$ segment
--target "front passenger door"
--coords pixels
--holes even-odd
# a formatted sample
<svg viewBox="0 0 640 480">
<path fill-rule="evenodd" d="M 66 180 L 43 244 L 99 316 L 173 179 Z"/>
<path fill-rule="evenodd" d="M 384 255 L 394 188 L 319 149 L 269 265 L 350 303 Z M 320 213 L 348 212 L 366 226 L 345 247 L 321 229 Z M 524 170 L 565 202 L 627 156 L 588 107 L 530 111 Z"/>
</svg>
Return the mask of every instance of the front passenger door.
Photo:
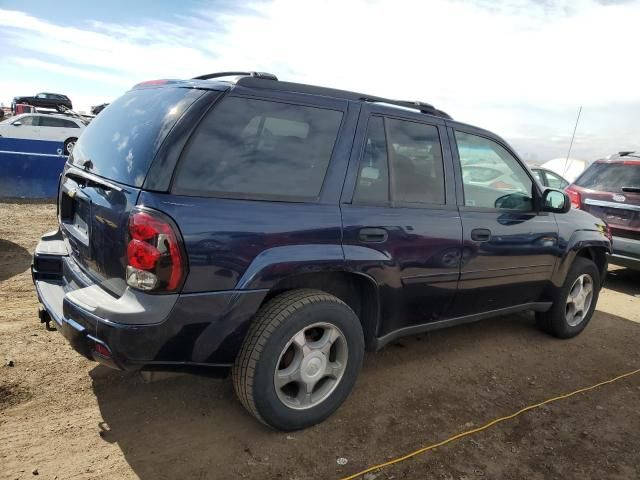
<svg viewBox="0 0 640 480">
<path fill-rule="evenodd" d="M 538 301 L 544 289 L 548 285 L 558 252 L 558 228 L 553 214 L 536 211 L 535 199 L 539 192 L 535 182 L 526 169 L 506 146 L 480 132 L 448 129 L 452 140 L 459 188 L 458 200 L 463 229 L 463 254 L 460 280 L 452 314 L 458 316 L 491 311 Z M 475 173 L 481 169 L 493 172 L 489 175 L 479 176 Z"/>
<path fill-rule="evenodd" d="M 23 116 L 11 122 L 12 127 L 9 133 L 9 138 L 30 139 L 38 139 L 39 129 L 37 116 Z"/>
</svg>

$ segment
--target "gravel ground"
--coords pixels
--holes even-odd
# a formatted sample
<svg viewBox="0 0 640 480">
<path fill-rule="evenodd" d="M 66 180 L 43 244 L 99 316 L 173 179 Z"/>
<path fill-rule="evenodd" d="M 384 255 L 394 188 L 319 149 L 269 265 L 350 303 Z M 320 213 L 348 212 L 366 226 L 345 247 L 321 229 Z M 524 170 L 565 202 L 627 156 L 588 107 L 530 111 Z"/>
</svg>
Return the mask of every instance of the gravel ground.
<svg viewBox="0 0 640 480">
<path fill-rule="evenodd" d="M 55 205 L 47 203 L 0 203 L 0 456 L 0 479 L 34 478 L 81 479 L 271 478 L 282 479 L 338 478 L 458 433 L 552 396 L 595 383 L 640 367 L 640 274 L 614 268 L 592 324 L 576 339 L 562 342 L 539 333 L 530 314 L 507 316 L 405 339 L 391 345 L 376 354 L 368 354 L 357 386 L 343 407 L 325 423 L 304 431 L 287 434 L 270 431 L 244 412 L 234 395 L 230 381 L 185 375 L 145 384 L 139 375 L 110 371 L 75 354 L 59 333 L 46 331 L 36 318 L 37 303 L 29 273 L 30 256 L 41 233 L 55 226 Z M 640 374 L 531 412 L 508 422 L 371 475 L 367 479 L 431 478 L 436 479 L 640 479 Z"/>
</svg>

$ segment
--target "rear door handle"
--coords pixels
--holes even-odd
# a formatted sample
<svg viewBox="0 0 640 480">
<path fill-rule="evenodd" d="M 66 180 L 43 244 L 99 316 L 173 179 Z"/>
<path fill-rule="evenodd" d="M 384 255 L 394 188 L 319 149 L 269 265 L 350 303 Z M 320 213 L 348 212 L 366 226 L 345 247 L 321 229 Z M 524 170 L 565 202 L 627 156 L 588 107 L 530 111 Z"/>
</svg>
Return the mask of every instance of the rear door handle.
<svg viewBox="0 0 640 480">
<path fill-rule="evenodd" d="M 388 237 L 388 232 L 383 228 L 363 228 L 359 230 L 359 237 L 360 241 L 364 242 L 373 243 L 383 243 L 387 241 Z"/>
<path fill-rule="evenodd" d="M 471 232 L 471 239 L 475 241 L 482 242 L 486 242 L 490 240 L 491 236 L 491 231 L 487 229 L 481 228 L 477 228 L 479 229 L 473 229 Z"/>
</svg>

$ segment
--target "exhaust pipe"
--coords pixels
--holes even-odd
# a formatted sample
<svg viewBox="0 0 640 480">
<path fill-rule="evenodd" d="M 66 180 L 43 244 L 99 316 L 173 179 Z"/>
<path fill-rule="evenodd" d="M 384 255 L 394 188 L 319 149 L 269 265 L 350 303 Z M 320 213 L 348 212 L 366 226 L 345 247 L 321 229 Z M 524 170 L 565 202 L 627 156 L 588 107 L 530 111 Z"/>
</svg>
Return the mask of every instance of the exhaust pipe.
<svg viewBox="0 0 640 480">
<path fill-rule="evenodd" d="M 46 328 L 47 330 L 51 330 L 50 325 L 51 320 L 52 320 L 50 315 L 47 311 L 43 306 L 44 305 L 39 305 L 38 310 L 38 316 L 40 320 L 40 323 L 44 323 L 46 324 Z"/>
</svg>

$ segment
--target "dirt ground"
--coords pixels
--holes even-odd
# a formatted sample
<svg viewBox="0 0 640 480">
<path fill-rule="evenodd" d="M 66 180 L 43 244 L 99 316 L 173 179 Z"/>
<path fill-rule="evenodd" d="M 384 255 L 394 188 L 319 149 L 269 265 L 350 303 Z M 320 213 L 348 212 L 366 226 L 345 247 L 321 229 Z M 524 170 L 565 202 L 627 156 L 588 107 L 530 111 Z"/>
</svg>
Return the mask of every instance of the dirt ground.
<svg viewBox="0 0 640 480">
<path fill-rule="evenodd" d="M 36 317 L 37 303 L 29 273 L 30 256 L 41 233 L 55 226 L 55 205 L 46 203 L 0 203 L 0 458 L 0 479 L 44 478 L 49 479 L 227 479 L 234 478 L 283 479 L 336 479 L 515 411 L 524 406 L 640 368 L 640 292 L 640 274 L 614 268 L 592 324 L 576 340 L 558 341 L 537 331 L 531 314 L 513 315 L 405 339 L 366 357 L 362 374 L 351 397 L 327 422 L 304 431 L 286 434 L 268 430 L 247 414 L 236 400 L 230 381 L 184 375 L 152 383 L 144 383 L 139 375 L 111 371 L 77 355 L 58 332 L 45 330 Z M 511 421 L 368 476 L 366 480 L 379 479 L 636 479 L 640 478 L 640 374 L 528 413 Z"/>
</svg>

